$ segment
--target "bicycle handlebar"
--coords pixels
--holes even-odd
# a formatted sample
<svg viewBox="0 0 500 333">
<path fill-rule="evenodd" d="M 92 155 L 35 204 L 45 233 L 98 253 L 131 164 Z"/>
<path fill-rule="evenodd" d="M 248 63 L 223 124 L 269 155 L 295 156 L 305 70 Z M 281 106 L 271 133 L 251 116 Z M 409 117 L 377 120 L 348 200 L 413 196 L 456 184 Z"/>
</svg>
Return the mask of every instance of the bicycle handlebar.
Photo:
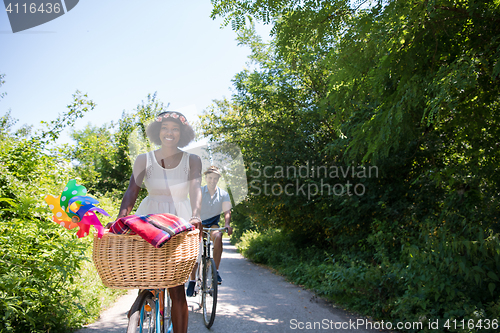
<svg viewBox="0 0 500 333">
<path fill-rule="evenodd" d="M 203 227 L 203 231 L 207 231 L 205 232 L 212 231 L 223 231 L 227 233 L 228 232 L 228 228 L 226 227 L 213 228 L 209 228 Z"/>
</svg>

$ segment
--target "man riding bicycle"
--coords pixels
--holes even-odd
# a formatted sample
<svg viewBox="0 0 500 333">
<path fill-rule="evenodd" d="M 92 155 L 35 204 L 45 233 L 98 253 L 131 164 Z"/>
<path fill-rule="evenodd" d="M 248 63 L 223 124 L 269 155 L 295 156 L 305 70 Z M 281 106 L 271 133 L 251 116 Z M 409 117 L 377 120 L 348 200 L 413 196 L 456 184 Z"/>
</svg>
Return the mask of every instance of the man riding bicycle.
<svg viewBox="0 0 500 333">
<path fill-rule="evenodd" d="M 202 196 L 201 211 L 200 209 L 202 222 L 204 228 L 218 228 L 219 226 L 221 212 L 224 213 L 225 226 L 229 236 L 232 234 L 232 229 L 230 225 L 231 213 L 231 204 L 229 194 L 218 186 L 217 184 L 221 176 L 219 169 L 215 166 L 211 166 L 204 172 L 205 178 L 207 184 L 201 188 Z M 221 284 L 222 280 L 218 271 L 223 250 L 222 239 L 222 232 L 218 231 L 214 231 L 211 236 L 214 244 L 214 260 L 216 265 L 218 284 Z M 193 296 L 194 292 L 197 266 L 192 271 L 187 291 L 187 296 Z"/>
</svg>

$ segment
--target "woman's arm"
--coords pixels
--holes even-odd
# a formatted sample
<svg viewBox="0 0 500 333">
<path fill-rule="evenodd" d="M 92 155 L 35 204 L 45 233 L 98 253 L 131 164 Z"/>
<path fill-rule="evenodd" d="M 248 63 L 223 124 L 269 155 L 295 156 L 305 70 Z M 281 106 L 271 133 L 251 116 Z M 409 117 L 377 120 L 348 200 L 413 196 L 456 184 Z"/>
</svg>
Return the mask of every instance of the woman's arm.
<svg viewBox="0 0 500 333">
<path fill-rule="evenodd" d="M 134 206 L 141 188 L 137 184 L 133 175 L 132 175 L 130 179 L 129 185 L 124 195 L 121 203 L 119 212 L 117 218 L 117 219 L 123 217 L 128 216 L 132 210 Z"/>
<path fill-rule="evenodd" d="M 190 168 L 190 172 L 188 180 L 189 182 L 189 192 L 190 200 L 192 211 L 192 217 L 189 223 L 196 224 L 198 228 L 201 228 L 200 210 L 201 208 L 201 171 L 202 165 L 200 157 L 196 155 L 192 154 L 189 157 Z"/>
</svg>

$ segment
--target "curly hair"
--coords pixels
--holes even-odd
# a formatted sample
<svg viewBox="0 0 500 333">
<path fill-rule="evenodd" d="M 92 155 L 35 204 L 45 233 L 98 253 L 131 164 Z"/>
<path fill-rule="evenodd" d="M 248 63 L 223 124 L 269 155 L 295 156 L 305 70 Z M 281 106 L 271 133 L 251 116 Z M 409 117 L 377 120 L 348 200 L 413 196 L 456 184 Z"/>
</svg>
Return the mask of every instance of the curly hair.
<svg viewBox="0 0 500 333">
<path fill-rule="evenodd" d="M 176 123 L 180 126 L 180 138 L 178 143 L 178 147 L 181 148 L 186 146 L 195 138 L 195 134 L 193 129 L 187 121 L 184 115 L 176 111 L 166 111 L 159 114 L 154 121 L 153 121 L 147 126 L 146 133 L 149 139 L 154 143 L 161 146 L 160 132 L 163 121 L 172 121 Z"/>
</svg>

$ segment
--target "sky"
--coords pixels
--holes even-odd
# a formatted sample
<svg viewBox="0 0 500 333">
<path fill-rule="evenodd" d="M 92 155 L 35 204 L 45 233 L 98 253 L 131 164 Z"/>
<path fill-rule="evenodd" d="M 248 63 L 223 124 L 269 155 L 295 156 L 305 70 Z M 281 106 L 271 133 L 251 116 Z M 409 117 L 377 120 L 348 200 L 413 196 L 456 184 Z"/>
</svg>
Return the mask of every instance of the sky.
<svg viewBox="0 0 500 333">
<path fill-rule="evenodd" d="M 40 122 L 53 120 L 66 111 L 76 90 L 86 93 L 98 106 L 77 122 L 74 129 L 81 129 L 87 124 L 99 125 L 119 120 L 123 111 L 130 112 L 150 94 L 157 92 L 158 99 L 166 104 L 170 103 L 169 109 L 184 112 L 190 121 L 211 104 L 213 100 L 231 96 L 232 77 L 245 68 L 250 49 L 237 45 L 236 34 L 229 26 L 221 29 L 222 19 L 211 20 L 210 15 L 212 8 L 210 0 L 173 1 L 169 0 L 144 0 L 140 1 L 106 0 L 82 0 L 71 10 L 50 22 L 13 34 L 6 11 L 0 10 L 0 73 L 5 74 L 5 83 L 0 89 L 7 94 L 0 102 L 0 117 L 10 110 L 13 117 L 19 119 L 16 128 L 25 123 L 41 129 Z M 268 26 L 258 26 L 257 30 L 266 40 L 270 29 Z M 70 142 L 67 130 L 60 141 Z"/>
</svg>

